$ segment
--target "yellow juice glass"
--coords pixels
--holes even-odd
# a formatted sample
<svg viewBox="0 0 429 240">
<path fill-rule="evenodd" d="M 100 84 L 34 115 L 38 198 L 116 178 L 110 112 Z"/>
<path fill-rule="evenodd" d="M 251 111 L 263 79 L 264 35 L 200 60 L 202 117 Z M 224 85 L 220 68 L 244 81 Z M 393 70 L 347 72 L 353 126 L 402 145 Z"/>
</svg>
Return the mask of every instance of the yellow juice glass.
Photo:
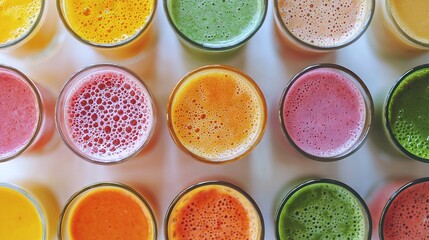
<svg viewBox="0 0 429 240">
<path fill-rule="evenodd" d="M 109 57 L 116 58 L 129 58 L 134 56 L 144 50 L 153 38 L 153 31 L 150 27 L 153 19 L 156 7 L 156 0 L 129 0 L 125 1 L 101 0 L 57 0 L 57 5 L 60 16 L 67 29 L 77 39 L 85 44 L 95 47 L 99 52 Z"/>
<path fill-rule="evenodd" d="M 59 29 L 56 23 L 55 14 L 50 8 L 48 0 L 6 0 L 4 1 L 0 1 L 0 22 L 2 23 L 0 26 L 0 50 L 4 50 L 9 54 L 18 57 L 24 57 L 33 56 L 43 52 L 48 49 L 53 45 L 56 36 Z"/>
<path fill-rule="evenodd" d="M 22 189 L 12 185 L 4 183 L 0 183 L 0 239 L 15 240 L 47 240 L 47 225 L 44 212 L 35 199 Z"/>
<path fill-rule="evenodd" d="M 376 39 L 375 45 L 383 51 L 402 54 L 405 53 L 425 51 L 429 50 L 429 22 L 427 20 L 429 9 L 429 3 L 425 0 L 383 0 L 378 5 L 377 13 L 374 22 L 373 32 Z"/>
</svg>

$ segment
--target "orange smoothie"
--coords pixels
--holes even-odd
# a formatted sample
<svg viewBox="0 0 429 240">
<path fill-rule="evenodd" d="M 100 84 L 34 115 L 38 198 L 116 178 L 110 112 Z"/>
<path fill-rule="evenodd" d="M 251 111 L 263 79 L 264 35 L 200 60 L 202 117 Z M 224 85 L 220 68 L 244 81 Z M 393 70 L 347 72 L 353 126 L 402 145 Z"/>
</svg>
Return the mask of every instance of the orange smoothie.
<svg viewBox="0 0 429 240">
<path fill-rule="evenodd" d="M 178 197 L 169 210 L 166 222 L 166 240 L 196 239 L 214 239 L 255 240 L 263 239 L 263 221 L 256 206 L 250 199 L 237 189 L 227 184 L 211 183 L 206 183 L 193 186 Z"/>
<path fill-rule="evenodd" d="M 170 131 L 173 137 L 180 147 L 198 159 L 213 162 L 222 162 L 236 159 L 246 154 L 257 144 L 263 135 L 266 119 L 266 107 L 264 98 L 258 87 L 250 78 L 231 68 L 219 66 L 209 66 L 196 70 L 185 77 L 178 85 L 171 96 L 168 110 Z"/>
<path fill-rule="evenodd" d="M 103 185 L 88 189 L 80 193 L 76 198 L 71 201 L 63 214 L 60 233 L 63 239 L 78 240 L 90 239 L 95 240 L 111 240 L 122 239 L 131 240 L 156 239 L 156 232 L 155 221 L 149 207 L 142 198 L 135 193 L 121 186 L 111 185 Z"/>
<path fill-rule="evenodd" d="M 125 1 L 103 0 L 57 0 L 59 7 L 62 19 L 66 26 L 76 38 L 92 46 L 99 47 L 98 50 L 105 54 L 115 57 L 129 57 L 138 53 L 146 47 L 152 36 L 150 31 L 147 31 L 150 25 L 154 15 L 156 4 L 156 0 L 129 0 Z M 112 51 L 113 48 L 120 48 L 121 51 Z"/>
<path fill-rule="evenodd" d="M 32 199 L 20 189 L 9 185 L 0 184 L 0 239 L 15 240 L 41 240 L 46 239 L 45 224 L 43 215 L 33 199 Z"/>
</svg>

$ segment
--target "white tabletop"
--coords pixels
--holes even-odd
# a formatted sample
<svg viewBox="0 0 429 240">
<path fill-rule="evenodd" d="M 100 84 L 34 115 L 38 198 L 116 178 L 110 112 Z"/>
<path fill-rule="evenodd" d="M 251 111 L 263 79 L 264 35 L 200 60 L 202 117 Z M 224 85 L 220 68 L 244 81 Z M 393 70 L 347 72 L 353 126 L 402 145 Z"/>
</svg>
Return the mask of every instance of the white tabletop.
<svg viewBox="0 0 429 240">
<path fill-rule="evenodd" d="M 374 50 L 369 40 L 372 34 L 371 28 L 355 43 L 341 50 L 321 56 L 305 58 L 282 51 L 274 35 L 273 7 L 271 0 L 266 20 L 259 32 L 238 52 L 228 58 L 218 58 L 198 56 L 183 48 L 167 21 L 161 0 L 159 1 L 154 27 L 158 29 L 158 37 L 152 49 L 147 52 L 145 57 L 135 63 L 119 62 L 137 73 L 148 85 L 152 91 L 158 104 L 159 124 L 156 130 L 158 137 L 153 139 L 154 147 L 138 157 L 118 165 L 108 166 L 101 166 L 89 163 L 78 158 L 62 143 L 52 151 L 38 155 L 26 155 L 0 165 L 0 182 L 5 182 L 18 184 L 30 181 L 46 187 L 53 193 L 61 207 L 74 192 L 87 185 L 104 181 L 114 181 L 131 184 L 138 184 L 151 196 L 150 200 L 155 209 L 158 222 L 159 239 L 163 239 L 163 219 L 168 206 L 174 197 L 186 187 L 199 181 L 221 179 L 231 181 L 246 190 L 257 202 L 265 218 L 266 239 L 275 239 L 273 223 L 273 210 L 277 207 L 275 202 L 277 195 L 284 185 L 296 178 L 306 176 L 318 176 L 340 180 L 351 186 L 364 197 L 374 185 L 387 178 L 402 176 L 410 176 L 414 178 L 428 176 L 429 165 L 408 159 L 395 153 L 394 148 L 387 143 L 380 120 L 382 104 L 388 91 L 400 75 L 412 67 L 429 62 L 429 54 L 407 57 L 385 57 Z M 269 109 L 269 117 L 266 132 L 260 144 L 246 157 L 239 161 L 223 165 L 211 165 L 197 162 L 177 148 L 169 135 L 166 122 L 166 107 L 168 98 L 176 83 L 189 71 L 206 64 L 224 64 L 234 66 L 248 73 L 259 85 L 265 95 Z M 361 77 L 367 85 L 374 99 L 376 110 L 376 122 L 367 140 L 361 149 L 349 157 L 337 162 L 327 163 L 315 162 L 304 157 L 293 149 L 282 134 L 277 115 L 280 96 L 287 82 L 298 72 L 306 66 L 323 62 L 337 63 L 349 68 Z M 50 58 L 35 63 L 17 60 L 0 54 L 0 63 L 16 67 L 38 82 L 50 88 L 57 97 L 62 86 L 72 73 L 86 66 L 109 61 L 66 33 L 65 39 L 60 48 Z"/>
</svg>

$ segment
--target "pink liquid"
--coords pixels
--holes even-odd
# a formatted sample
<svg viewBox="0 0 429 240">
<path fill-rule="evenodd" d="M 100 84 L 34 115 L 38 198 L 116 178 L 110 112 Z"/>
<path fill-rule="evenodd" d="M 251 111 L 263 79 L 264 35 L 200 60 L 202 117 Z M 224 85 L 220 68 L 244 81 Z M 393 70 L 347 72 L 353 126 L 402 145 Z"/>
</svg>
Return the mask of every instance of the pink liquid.
<svg viewBox="0 0 429 240">
<path fill-rule="evenodd" d="M 402 191 L 393 201 L 388 209 L 384 219 L 383 230 L 383 235 L 384 239 L 394 240 L 397 239 L 427 239 L 429 235 L 429 182 L 425 182 L 416 184 Z"/>
<path fill-rule="evenodd" d="M 127 157 L 133 154 L 143 146 L 150 136 L 154 123 L 154 118 L 152 106 L 152 101 L 149 93 L 145 87 L 136 79 L 132 76 L 123 72 L 112 70 L 101 70 L 83 77 L 77 85 L 72 91 L 69 98 L 66 103 L 66 120 L 69 134 L 74 145 L 83 153 L 100 161 L 107 162 L 113 161 Z"/>
<path fill-rule="evenodd" d="M 339 155 L 350 149 L 357 141 L 362 133 L 365 120 L 365 103 L 360 91 L 350 79 L 337 71 L 325 68 L 310 71 L 298 78 L 290 88 L 285 99 L 283 109 L 283 118 L 287 132 L 294 143 L 303 151 L 314 156 L 321 157 L 330 157 Z"/>
<path fill-rule="evenodd" d="M 27 145 L 34 135 L 36 131 L 39 117 L 39 109 L 36 96 L 33 91 L 20 76 L 3 70 L 0 74 L 0 155 L 0 159 L 3 156 L 11 156 L 23 149 Z"/>
<path fill-rule="evenodd" d="M 386 204 L 389 199 L 395 192 L 409 181 L 405 180 L 393 180 L 395 181 L 390 181 L 374 189 L 370 197 L 367 201 L 368 205 L 372 218 L 373 227 L 372 234 L 372 240 L 379 240 L 379 224 L 382 212 Z"/>
<path fill-rule="evenodd" d="M 290 32 L 297 38 L 308 44 L 320 47 L 329 47 L 338 46 L 347 43 L 358 35 L 363 29 L 370 14 L 370 1 L 366 0 L 320 0 L 316 1 L 312 0 L 278 0 L 278 7 L 281 19 Z"/>
</svg>

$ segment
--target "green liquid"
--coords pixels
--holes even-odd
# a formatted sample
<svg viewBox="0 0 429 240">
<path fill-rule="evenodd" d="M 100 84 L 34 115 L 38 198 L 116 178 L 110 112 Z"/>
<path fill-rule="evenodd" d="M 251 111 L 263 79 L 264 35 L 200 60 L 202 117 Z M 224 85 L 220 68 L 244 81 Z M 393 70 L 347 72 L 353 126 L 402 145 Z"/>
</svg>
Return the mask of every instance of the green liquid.
<svg viewBox="0 0 429 240">
<path fill-rule="evenodd" d="M 212 48 L 221 48 L 233 46 L 239 44 L 252 34 L 258 27 L 264 16 L 265 6 L 263 0 L 169 0 L 167 4 L 169 13 L 173 23 L 180 32 L 186 37 L 195 43 L 202 46 Z"/>
<path fill-rule="evenodd" d="M 420 158 L 429 160 L 429 67 L 415 71 L 404 78 L 395 89 L 388 104 L 388 118 L 393 134 L 400 145 L 408 152 Z"/>
<path fill-rule="evenodd" d="M 293 194 L 286 202 L 281 210 L 278 225 L 278 232 L 281 240 L 290 239 L 298 240 L 321 239 L 334 239 L 345 240 L 364 239 L 368 238 L 368 233 L 366 225 L 367 219 L 366 214 L 357 198 L 349 191 L 343 187 L 328 183 L 315 183 L 303 187 Z"/>
</svg>

